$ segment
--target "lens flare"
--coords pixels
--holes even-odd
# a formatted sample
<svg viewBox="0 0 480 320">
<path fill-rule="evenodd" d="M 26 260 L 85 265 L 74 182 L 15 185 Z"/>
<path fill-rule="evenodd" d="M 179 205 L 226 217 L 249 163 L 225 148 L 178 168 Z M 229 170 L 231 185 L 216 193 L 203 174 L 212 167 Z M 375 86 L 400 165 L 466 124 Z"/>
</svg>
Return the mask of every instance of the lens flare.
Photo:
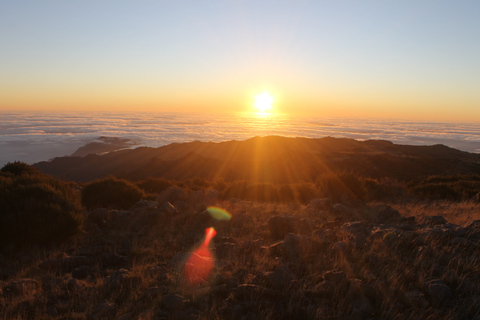
<svg viewBox="0 0 480 320">
<path fill-rule="evenodd" d="M 205 239 L 203 242 L 188 258 L 185 265 L 184 272 L 185 278 L 188 284 L 193 285 L 199 285 L 205 283 L 208 279 L 214 267 L 214 260 L 213 255 L 209 247 L 210 242 L 216 234 L 215 228 L 210 227 L 205 230 Z"/>
<path fill-rule="evenodd" d="M 229 213 L 225 210 L 218 207 L 211 206 L 207 208 L 207 210 L 211 217 L 217 220 L 225 220 L 227 221 L 231 219 L 231 214 Z"/>
</svg>

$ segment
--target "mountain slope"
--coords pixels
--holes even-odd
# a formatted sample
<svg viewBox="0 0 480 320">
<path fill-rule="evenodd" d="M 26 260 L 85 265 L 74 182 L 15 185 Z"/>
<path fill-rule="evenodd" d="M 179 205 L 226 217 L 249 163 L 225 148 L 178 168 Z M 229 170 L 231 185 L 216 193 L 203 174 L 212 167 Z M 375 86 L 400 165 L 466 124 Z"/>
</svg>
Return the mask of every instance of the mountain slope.
<svg viewBox="0 0 480 320">
<path fill-rule="evenodd" d="M 40 162 L 33 165 L 44 172 L 63 179 L 85 182 L 110 175 L 132 179 L 143 179 L 151 176 L 182 180 L 197 177 L 208 179 L 215 179 L 221 177 L 228 181 L 237 180 L 251 180 L 287 183 L 303 181 L 314 181 L 321 173 L 350 171 L 366 177 L 379 178 L 386 177 L 407 180 L 420 176 L 442 174 L 480 174 L 480 155 L 461 151 L 441 145 L 427 146 L 419 146 L 397 145 L 390 142 L 377 140 L 359 141 L 351 139 L 329 137 L 317 139 L 269 136 L 252 138 L 245 141 L 205 142 L 176 143 L 156 148 L 142 147 L 130 150 L 123 150 L 102 155 L 89 155 L 85 157 L 60 157 L 48 162 Z"/>
</svg>

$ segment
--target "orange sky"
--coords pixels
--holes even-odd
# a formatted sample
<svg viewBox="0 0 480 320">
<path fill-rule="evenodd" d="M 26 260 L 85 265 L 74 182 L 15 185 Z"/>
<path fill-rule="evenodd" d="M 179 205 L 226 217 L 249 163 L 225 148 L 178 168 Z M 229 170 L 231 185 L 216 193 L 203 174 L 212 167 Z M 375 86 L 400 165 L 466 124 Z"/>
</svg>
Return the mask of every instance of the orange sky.
<svg viewBox="0 0 480 320">
<path fill-rule="evenodd" d="M 462 6 L 446 1 L 420 3 L 410 0 L 400 3 L 364 3 L 351 0 L 341 4 L 324 1 L 257 2 L 253 1 L 232 2 L 212 1 L 205 3 L 194 1 L 168 4 L 153 2 L 140 6 L 112 1 L 99 4 L 92 1 L 58 3 L 53 1 L 25 4 L 14 2 L 0 4 L 0 37 L 2 44 L 0 55 L 0 111 L 15 110 L 84 110 L 170 112 L 236 112 L 253 111 L 254 96 L 266 90 L 275 98 L 274 111 L 326 116 L 427 120 L 480 121 L 480 57 L 480 23 L 475 13 L 480 11 L 480 2 L 470 2 Z"/>
</svg>

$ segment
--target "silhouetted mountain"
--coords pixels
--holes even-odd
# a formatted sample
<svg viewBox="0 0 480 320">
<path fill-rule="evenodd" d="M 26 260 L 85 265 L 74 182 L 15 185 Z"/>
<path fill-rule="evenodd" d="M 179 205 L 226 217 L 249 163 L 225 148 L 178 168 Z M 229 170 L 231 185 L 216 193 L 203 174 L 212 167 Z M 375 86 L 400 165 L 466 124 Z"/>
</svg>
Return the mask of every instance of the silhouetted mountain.
<svg viewBox="0 0 480 320">
<path fill-rule="evenodd" d="M 138 144 L 130 139 L 114 137 L 108 137 L 102 136 L 97 139 L 77 149 L 71 156 L 77 156 L 81 157 L 86 156 L 90 154 L 100 154 L 119 150 L 133 147 Z"/>
<path fill-rule="evenodd" d="M 480 174 L 480 155 L 461 151 L 443 145 L 423 146 L 397 145 L 387 141 L 378 140 L 358 141 L 351 139 L 329 137 L 318 139 L 269 136 L 249 139 L 245 141 L 230 141 L 217 143 L 196 141 L 188 143 L 175 143 L 157 148 L 142 147 L 131 150 L 123 150 L 101 155 L 90 155 L 83 157 L 60 157 L 48 162 L 40 162 L 33 165 L 44 172 L 63 179 L 85 182 L 110 175 L 132 179 L 143 179 L 149 177 L 160 177 L 177 180 L 199 177 L 211 180 L 221 177 L 228 181 L 245 179 L 257 181 L 284 182 L 314 181 L 321 173 L 349 171 L 367 177 L 377 178 L 388 177 L 406 181 L 419 176 L 441 174 Z"/>
</svg>

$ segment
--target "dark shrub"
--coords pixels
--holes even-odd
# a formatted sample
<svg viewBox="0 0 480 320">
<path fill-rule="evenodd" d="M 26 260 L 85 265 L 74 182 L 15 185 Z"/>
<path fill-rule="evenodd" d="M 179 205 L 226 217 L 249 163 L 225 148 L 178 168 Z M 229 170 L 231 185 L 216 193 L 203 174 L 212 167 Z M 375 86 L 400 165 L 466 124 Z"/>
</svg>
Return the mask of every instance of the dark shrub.
<svg viewBox="0 0 480 320">
<path fill-rule="evenodd" d="M 285 185 L 281 185 L 278 192 L 278 197 L 280 202 L 294 202 L 295 200 L 295 195 L 290 185 L 286 184 Z"/>
<path fill-rule="evenodd" d="M 235 181 L 229 184 L 222 194 L 222 198 L 224 199 L 237 198 L 242 199 L 246 199 L 246 193 L 248 186 L 252 182 L 241 180 L 243 181 Z"/>
<path fill-rule="evenodd" d="M 148 178 L 148 179 L 141 181 L 137 182 L 136 185 L 146 193 L 149 194 L 157 194 L 161 192 L 174 185 L 172 182 L 166 179 L 162 178 Z"/>
<path fill-rule="evenodd" d="M 108 178 L 100 179 L 89 183 L 82 189 L 82 204 L 88 209 L 100 208 L 123 209 L 128 209 L 137 202 L 144 196 L 144 192 L 131 182 L 125 180 L 112 177 L 106 177 Z"/>
<path fill-rule="evenodd" d="M 278 201 L 278 194 L 275 186 L 271 183 L 264 182 L 262 183 L 253 183 L 247 186 L 246 191 L 246 197 L 248 200 L 259 201 L 268 201 L 266 202 Z"/>
<path fill-rule="evenodd" d="M 0 182 L 0 240 L 3 245 L 13 245 L 42 244 L 62 240 L 76 234 L 81 229 L 82 219 L 80 212 L 79 196 L 73 184 L 54 179 L 23 163 L 8 164 L 1 169 Z"/>
<path fill-rule="evenodd" d="M 221 193 L 227 188 L 227 184 L 223 178 L 219 178 L 214 182 L 213 187 L 213 188 Z"/>
<path fill-rule="evenodd" d="M 12 163 L 7 163 L 1 170 L 1 172 L 6 173 L 10 173 L 15 176 L 19 176 L 25 174 L 32 175 L 36 174 L 40 174 L 40 172 L 35 168 L 25 163 L 16 161 Z"/>
<path fill-rule="evenodd" d="M 317 191 L 314 184 L 312 183 L 298 183 L 300 184 L 295 184 L 291 185 L 292 189 L 294 190 L 295 196 L 296 201 L 300 203 L 305 204 L 309 203 L 311 200 L 317 196 Z"/>
<path fill-rule="evenodd" d="M 211 183 L 207 180 L 202 178 L 196 177 L 193 179 L 191 179 L 187 181 L 187 185 L 189 189 L 194 190 L 199 190 L 208 189 L 211 185 Z"/>
<path fill-rule="evenodd" d="M 361 180 L 357 175 L 350 173 L 331 173 L 320 176 L 316 181 L 316 185 L 319 187 L 326 197 L 330 197 L 335 201 L 342 201 L 346 198 L 365 200 L 365 190 Z"/>
<path fill-rule="evenodd" d="M 479 192 L 480 192 L 480 176 L 476 175 L 456 175 L 454 176 L 432 176 L 424 178 L 420 180 L 412 181 L 408 184 L 409 191 L 414 195 L 418 197 L 430 199 L 440 199 L 460 201 L 469 199 Z"/>
</svg>

